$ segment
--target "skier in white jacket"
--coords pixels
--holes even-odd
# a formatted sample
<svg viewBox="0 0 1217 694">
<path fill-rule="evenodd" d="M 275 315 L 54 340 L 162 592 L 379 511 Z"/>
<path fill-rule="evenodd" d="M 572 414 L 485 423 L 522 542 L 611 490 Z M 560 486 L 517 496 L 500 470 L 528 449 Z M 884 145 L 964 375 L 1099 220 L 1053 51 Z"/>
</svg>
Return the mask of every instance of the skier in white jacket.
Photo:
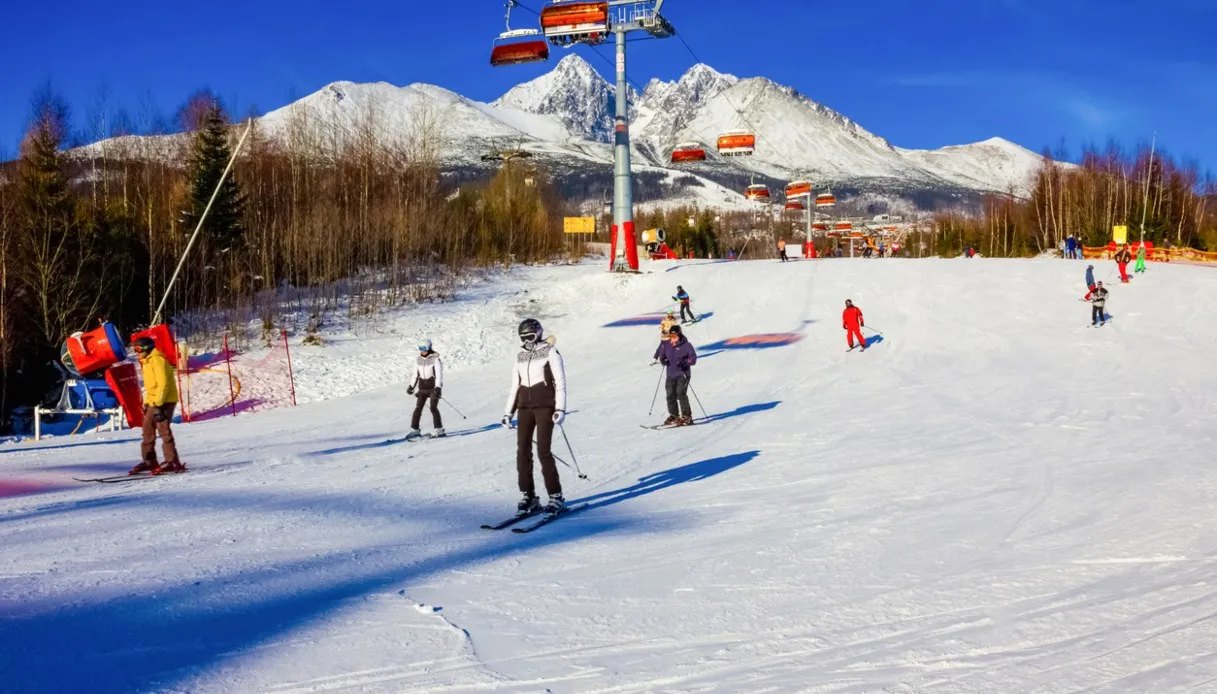
<svg viewBox="0 0 1217 694">
<path fill-rule="evenodd" d="M 544 482 L 549 499 L 544 509 L 547 514 L 556 515 L 565 510 L 565 502 L 551 446 L 554 427 L 563 423 L 566 405 L 566 382 L 562 357 L 556 349 L 554 337 L 545 338 L 540 321 L 530 318 L 520 323 L 518 331 L 522 346 L 512 370 L 512 378 L 502 423 L 503 427 L 510 428 L 513 413 L 518 413 L 517 442 L 517 462 L 518 484 L 523 497 L 517 508 L 518 514 L 527 515 L 542 510 L 536 495 L 533 473 L 532 442 L 534 433 Z"/>
<path fill-rule="evenodd" d="M 416 395 L 416 402 L 411 421 L 411 430 L 407 435 L 407 439 L 421 437 L 420 426 L 422 412 L 425 404 L 429 401 L 434 427 L 431 437 L 436 438 L 445 436 L 438 404 L 442 396 L 443 374 L 442 362 L 438 354 L 433 351 L 431 339 L 424 339 L 418 344 L 419 355 L 416 361 L 414 375 L 410 385 L 407 389 L 407 394 Z"/>
</svg>

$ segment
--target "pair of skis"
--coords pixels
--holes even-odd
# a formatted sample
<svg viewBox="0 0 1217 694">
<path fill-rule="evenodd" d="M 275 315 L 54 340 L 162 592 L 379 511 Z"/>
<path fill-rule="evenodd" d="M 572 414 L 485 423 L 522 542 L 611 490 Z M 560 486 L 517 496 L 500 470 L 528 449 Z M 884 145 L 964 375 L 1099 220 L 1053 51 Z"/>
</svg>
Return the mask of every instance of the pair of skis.
<svg viewBox="0 0 1217 694">
<path fill-rule="evenodd" d="M 510 527 L 513 533 L 529 533 L 570 514 L 580 511 L 588 507 L 588 502 L 567 507 L 557 514 L 546 514 L 540 510 L 525 514 L 521 514 L 494 524 L 483 524 L 481 528 L 487 530 L 502 530 Z M 538 516 L 542 517 L 525 525 L 516 526 L 523 521 L 536 518 Z"/>
<path fill-rule="evenodd" d="M 154 475 L 144 472 L 133 474 L 127 474 L 96 478 L 77 478 L 73 477 L 72 479 L 79 482 L 88 482 L 108 484 L 119 483 L 147 479 L 152 479 L 176 475 L 181 473 L 164 472 Z"/>
</svg>

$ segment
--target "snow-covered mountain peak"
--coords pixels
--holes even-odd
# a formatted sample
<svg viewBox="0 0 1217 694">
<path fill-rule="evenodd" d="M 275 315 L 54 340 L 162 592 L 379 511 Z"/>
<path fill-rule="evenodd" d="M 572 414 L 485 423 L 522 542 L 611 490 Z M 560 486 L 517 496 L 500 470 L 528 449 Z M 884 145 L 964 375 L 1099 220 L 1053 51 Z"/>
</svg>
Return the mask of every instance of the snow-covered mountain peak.
<svg viewBox="0 0 1217 694">
<path fill-rule="evenodd" d="M 491 105 L 497 108 L 509 108 L 536 114 L 552 115 L 559 119 L 574 136 L 602 142 L 608 141 L 612 128 L 615 106 L 613 86 L 583 58 L 574 53 L 561 59 L 552 71 L 512 88 Z"/>
</svg>

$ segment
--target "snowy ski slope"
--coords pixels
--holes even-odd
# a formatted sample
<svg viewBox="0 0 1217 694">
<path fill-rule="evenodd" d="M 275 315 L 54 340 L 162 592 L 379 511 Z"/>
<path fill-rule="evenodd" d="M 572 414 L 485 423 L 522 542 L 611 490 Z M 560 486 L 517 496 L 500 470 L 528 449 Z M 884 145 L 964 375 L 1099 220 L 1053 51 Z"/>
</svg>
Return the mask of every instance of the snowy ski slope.
<svg viewBox="0 0 1217 694">
<path fill-rule="evenodd" d="M 4 691 L 379 692 L 694 692 L 1186 692 L 1217 691 L 1216 376 L 1210 349 L 1217 332 L 1206 298 L 1217 292 L 1217 270 L 1155 265 L 1130 286 L 1113 285 L 1106 328 L 1089 328 L 1089 307 L 1079 301 L 1083 264 L 1058 260 L 885 260 L 652 264 L 641 277 L 611 276 L 600 264 L 515 270 L 451 303 L 403 314 L 381 335 L 335 335 L 327 348 L 296 351 L 309 404 L 177 428 L 189 475 L 108 485 L 75 483 L 70 477 L 122 472 L 137 456 L 131 432 L 0 446 L 0 670 Z M 543 320 L 567 360 L 572 412 L 565 426 L 590 483 L 561 468 L 568 498 L 590 500 L 591 508 L 527 536 L 478 529 L 505 516 L 514 505 L 513 435 L 498 429 L 519 319 L 529 313 Z M 658 330 L 636 317 L 663 309 L 678 282 L 709 317 L 687 330 L 702 355 L 692 384 L 712 421 L 685 430 L 644 431 L 658 372 L 648 367 Z M 423 331 L 450 360 L 444 392 L 470 419 L 446 409 L 448 440 L 405 443 L 404 371 L 383 368 L 394 353 L 408 358 Z M 840 315 L 844 298 L 852 298 L 884 339 L 865 353 L 846 353 Z"/>
</svg>

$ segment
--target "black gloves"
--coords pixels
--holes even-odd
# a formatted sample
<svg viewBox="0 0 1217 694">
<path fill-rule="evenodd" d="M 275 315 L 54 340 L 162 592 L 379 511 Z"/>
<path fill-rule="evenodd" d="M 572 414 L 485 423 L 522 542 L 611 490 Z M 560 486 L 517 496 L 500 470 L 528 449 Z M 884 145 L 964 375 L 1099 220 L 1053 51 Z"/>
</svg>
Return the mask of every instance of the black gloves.
<svg viewBox="0 0 1217 694">
<path fill-rule="evenodd" d="M 413 395 L 415 391 L 415 389 L 414 385 L 410 385 L 407 389 L 407 394 L 409 395 Z"/>
</svg>

